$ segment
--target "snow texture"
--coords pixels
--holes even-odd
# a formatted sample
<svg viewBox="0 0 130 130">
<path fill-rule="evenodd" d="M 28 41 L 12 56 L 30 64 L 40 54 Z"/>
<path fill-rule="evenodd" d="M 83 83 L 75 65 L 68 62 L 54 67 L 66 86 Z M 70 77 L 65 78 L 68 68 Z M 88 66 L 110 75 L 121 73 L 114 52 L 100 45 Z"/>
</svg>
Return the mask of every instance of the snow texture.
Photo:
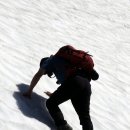
<svg viewBox="0 0 130 130">
<path fill-rule="evenodd" d="M 90 113 L 94 127 L 94 130 L 130 130 L 130 54 L 130 0 L 0 0 L 0 130 L 55 130 L 54 123 L 49 114 L 45 106 L 45 103 L 48 97 L 43 92 L 47 90 L 52 92 L 56 90 L 58 86 L 55 82 L 57 79 L 50 79 L 44 75 L 42 78 L 34 89 L 31 100 L 27 99 L 21 95 L 26 91 L 30 83 L 33 76 L 37 71 L 39 67 L 39 63 L 41 58 L 55 53 L 61 46 L 69 44 L 79 49 L 82 49 L 92 54 L 95 64 L 95 68 L 100 75 L 100 79 L 96 82 L 92 81 L 92 86 L 91 109 Z M 60 106 L 68 123 L 72 126 L 74 130 L 81 130 L 78 117 L 70 101 L 68 101 L 60 105 Z"/>
</svg>

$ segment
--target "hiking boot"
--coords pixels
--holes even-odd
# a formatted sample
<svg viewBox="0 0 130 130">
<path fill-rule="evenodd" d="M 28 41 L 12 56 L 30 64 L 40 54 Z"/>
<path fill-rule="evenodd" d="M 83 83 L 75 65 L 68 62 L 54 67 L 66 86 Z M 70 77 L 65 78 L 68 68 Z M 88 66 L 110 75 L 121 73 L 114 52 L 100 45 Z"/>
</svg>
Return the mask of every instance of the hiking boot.
<svg viewBox="0 0 130 130">
<path fill-rule="evenodd" d="M 66 125 L 59 126 L 58 125 L 57 130 L 73 130 L 71 126 L 68 124 L 64 124 Z"/>
</svg>

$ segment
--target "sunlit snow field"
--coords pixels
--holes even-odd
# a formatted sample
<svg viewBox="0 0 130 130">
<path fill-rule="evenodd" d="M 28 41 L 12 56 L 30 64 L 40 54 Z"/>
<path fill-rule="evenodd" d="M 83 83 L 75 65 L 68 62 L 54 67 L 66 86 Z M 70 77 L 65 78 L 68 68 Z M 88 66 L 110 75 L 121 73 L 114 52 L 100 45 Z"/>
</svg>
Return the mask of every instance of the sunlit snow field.
<svg viewBox="0 0 130 130">
<path fill-rule="evenodd" d="M 58 86 L 55 78 L 51 79 L 46 76 L 43 77 L 34 89 L 31 100 L 27 99 L 21 95 L 26 91 L 29 84 L 32 78 L 39 68 L 39 63 L 42 57 L 49 56 L 56 53 L 56 52 L 61 46 L 69 44 L 72 45 L 78 49 L 82 49 L 92 54 L 95 62 L 95 68 L 100 75 L 100 79 L 96 82 L 92 81 L 92 88 L 91 107 L 90 112 L 92 121 L 94 126 L 94 130 L 130 130 L 130 54 L 130 0 L 0 0 L 0 130 L 56 130 L 53 122 L 45 106 L 46 99 L 48 98 L 43 92 L 47 90 L 52 92 L 56 90 Z M 78 117 L 70 101 L 68 101 L 60 105 L 60 106 L 68 123 L 72 126 L 74 130 L 81 130 Z"/>
</svg>

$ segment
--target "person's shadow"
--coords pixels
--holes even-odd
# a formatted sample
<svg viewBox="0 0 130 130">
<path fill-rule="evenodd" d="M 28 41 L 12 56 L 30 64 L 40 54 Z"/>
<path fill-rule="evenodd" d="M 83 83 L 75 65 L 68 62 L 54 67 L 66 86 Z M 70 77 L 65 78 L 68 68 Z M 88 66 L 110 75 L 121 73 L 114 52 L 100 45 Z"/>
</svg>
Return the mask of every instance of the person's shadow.
<svg viewBox="0 0 130 130">
<path fill-rule="evenodd" d="M 17 102 L 18 107 L 24 115 L 25 115 L 31 118 L 34 118 L 45 124 L 49 127 L 51 128 L 51 130 L 55 129 L 55 126 L 53 121 L 48 112 L 46 108 L 46 98 L 43 97 L 33 92 L 32 95 L 31 99 L 29 99 L 23 96 L 22 94 L 27 91 L 27 90 L 29 86 L 25 84 L 21 83 L 22 84 L 18 84 L 17 86 L 19 90 L 19 92 L 14 92 L 14 94 L 13 95 Z"/>
</svg>

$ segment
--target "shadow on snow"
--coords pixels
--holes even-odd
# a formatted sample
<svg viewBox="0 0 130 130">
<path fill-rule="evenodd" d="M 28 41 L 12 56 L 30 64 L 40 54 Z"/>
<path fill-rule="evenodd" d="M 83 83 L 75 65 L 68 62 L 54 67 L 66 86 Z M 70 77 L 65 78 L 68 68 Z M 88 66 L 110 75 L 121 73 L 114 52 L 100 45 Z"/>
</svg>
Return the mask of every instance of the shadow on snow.
<svg viewBox="0 0 130 130">
<path fill-rule="evenodd" d="M 32 94 L 32 98 L 31 99 L 25 98 L 27 97 L 22 96 L 22 93 L 26 92 L 29 86 L 25 84 L 21 84 L 23 83 L 17 85 L 17 86 L 19 90 L 19 92 L 14 92 L 14 94 L 13 95 L 17 102 L 17 104 L 22 113 L 27 116 L 31 118 L 34 118 L 47 125 L 48 127 L 53 128 L 55 127 L 54 123 L 48 112 L 46 108 L 46 101 L 47 99 L 33 92 Z"/>
</svg>

